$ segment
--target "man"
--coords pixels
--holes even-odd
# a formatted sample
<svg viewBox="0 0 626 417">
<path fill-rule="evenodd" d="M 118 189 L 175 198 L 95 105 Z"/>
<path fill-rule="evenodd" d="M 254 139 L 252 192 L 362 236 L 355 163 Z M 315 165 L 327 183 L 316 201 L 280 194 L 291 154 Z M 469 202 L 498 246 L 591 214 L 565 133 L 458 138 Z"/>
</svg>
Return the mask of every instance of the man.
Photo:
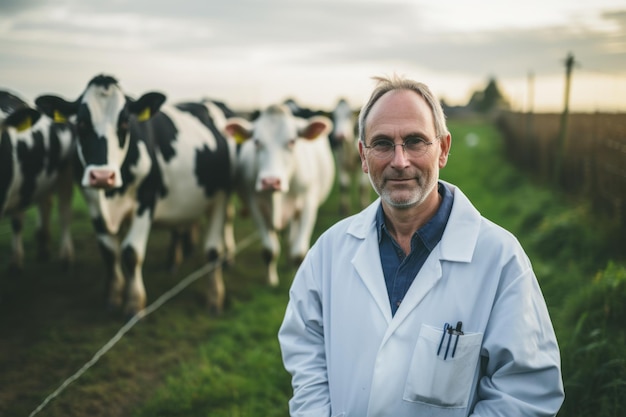
<svg viewBox="0 0 626 417">
<path fill-rule="evenodd" d="M 516 237 L 482 217 L 457 187 L 439 180 L 439 172 L 446 164 L 452 142 L 441 106 L 427 86 L 408 79 L 377 77 L 378 85 L 361 111 L 359 122 L 361 165 L 380 198 L 360 213 L 343 220 L 325 232 L 308 252 L 294 279 L 284 320 L 278 334 L 285 366 L 291 374 L 294 393 L 289 405 L 291 416 L 508 416 L 555 416 L 564 398 L 559 350 L 548 312 L 531 265 Z"/>
</svg>

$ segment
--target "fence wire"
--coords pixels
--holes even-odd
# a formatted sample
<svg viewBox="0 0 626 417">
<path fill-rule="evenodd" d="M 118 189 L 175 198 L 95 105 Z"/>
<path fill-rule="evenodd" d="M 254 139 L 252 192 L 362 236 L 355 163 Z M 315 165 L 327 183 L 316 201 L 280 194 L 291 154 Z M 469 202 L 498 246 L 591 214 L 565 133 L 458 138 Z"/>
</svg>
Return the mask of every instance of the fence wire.
<svg viewBox="0 0 626 417">
<path fill-rule="evenodd" d="M 135 315 L 123 326 L 118 331 L 105 345 L 95 353 L 91 360 L 86 363 L 75 373 L 64 381 L 56 390 L 46 397 L 42 403 L 32 412 L 28 416 L 33 417 L 45 408 L 49 402 L 61 394 L 70 384 L 78 379 L 89 369 L 98 362 L 98 360 L 118 343 L 127 332 L 135 326 L 138 322 L 152 313 L 187 287 L 210 271 L 215 268 L 215 262 L 211 262 L 190 274 L 169 290 L 163 294 L 143 310 Z M 236 253 L 247 247 L 255 241 L 258 237 L 258 233 L 254 233 L 237 243 Z"/>
</svg>

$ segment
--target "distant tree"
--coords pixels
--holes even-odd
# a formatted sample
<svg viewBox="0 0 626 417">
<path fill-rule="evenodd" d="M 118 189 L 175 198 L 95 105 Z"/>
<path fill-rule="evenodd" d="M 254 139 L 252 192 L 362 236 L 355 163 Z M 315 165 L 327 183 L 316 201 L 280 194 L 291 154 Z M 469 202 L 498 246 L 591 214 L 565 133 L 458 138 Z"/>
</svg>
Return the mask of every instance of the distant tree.
<svg viewBox="0 0 626 417">
<path fill-rule="evenodd" d="M 469 100 L 468 107 L 478 112 L 485 113 L 500 109 L 507 109 L 511 107 L 508 101 L 502 93 L 496 81 L 493 77 L 489 79 L 486 88 L 482 91 L 475 91 Z"/>
</svg>

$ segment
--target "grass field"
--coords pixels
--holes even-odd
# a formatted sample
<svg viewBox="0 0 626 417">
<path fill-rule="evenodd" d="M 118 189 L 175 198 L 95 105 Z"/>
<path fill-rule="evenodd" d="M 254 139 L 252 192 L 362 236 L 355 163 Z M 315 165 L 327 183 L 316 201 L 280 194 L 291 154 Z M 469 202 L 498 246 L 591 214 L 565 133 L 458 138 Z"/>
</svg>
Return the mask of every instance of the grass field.
<svg viewBox="0 0 626 417">
<path fill-rule="evenodd" d="M 203 307 L 204 281 L 196 281 L 129 330 L 104 356 L 41 410 L 37 416 L 149 417 L 170 416 L 286 416 L 291 389 L 289 376 L 282 367 L 276 334 L 283 315 L 294 267 L 282 260 L 279 269 L 281 284 L 276 288 L 268 288 L 263 280 L 263 267 L 258 239 L 238 253 L 235 265 L 226 272 L 227 305 L 224 315 L 212 318 Z M 589 342 L 586 321 L 573 333 L 572 328 L 583 314 L 578 309 L 586 298 L 578 294 L 596 278 L 599 282 L 609 260 L 619 257 L 619 250 L 603 244 L 610 225 L 589 222 L 585 206 L 567 202 L 555 192 L 535 186 L 502 160 L 502 145 L 496 130 L 481 120 L 450 121 L 453 138 L 451 158 L 441 177 L 460 186 L 484 215 L 517 234 L 531 256 L 562 343 L 566 387 L 576 394 L 568 397 L 562 416 L 591 415 L 624 416 L 624 399 L 615 399 L 613 404 L 598 405 L 580 394 L 580 379 L 590 375 L 597 386 L 608 385 L 589 392 L 597 398 L 608 398 L 626 385 L 619 375 L 626 375 L 626 365 L 617 352 L 625 346 L 623 329 L 614 351 L 588 349 L 586 361 L 596 360 L 598 355 L 609 355 L 613 365 L 601 370 L 605 374 L 576 373 L 572 364 L 581 359 L 577 351 Z M 74 233 L 78 259 L 70 272 L 63 271 L 54 260 L 44 265 L 35 261 L 31 240 L 34 219 L 31 212 L 25 238 L 28 261 L 23 275 L 18 279 L 0 278 L 0 417 L 28 416 L 51 393 L 93 357 L 118 331 L 124 322 L 103 312 L 104 274 L 91 227 L 77 193 Z M 144 270 L 149 304 L 202 265 L 202 254 L 196 253 L 174 275 L 167 271 L 164 260 L 169 237 L 165 230 L 154 229 Z M 315 236 L 340 218 L 337 193 L 321 208 Z M 8 221 L 0 223 L 0 269 L 6 264 L 9 248 Z M 235 224 L 239 243 L 255 233 L 249 218 L 238 217 Z M 612 293 L 622 294 L 625 282 L 618 267 Z M 577 414 L 583 401 L 597 410 L 604 410 L 602 414 Z M 623 306 L 624 297 L 611 302 Z"/>
</svg>

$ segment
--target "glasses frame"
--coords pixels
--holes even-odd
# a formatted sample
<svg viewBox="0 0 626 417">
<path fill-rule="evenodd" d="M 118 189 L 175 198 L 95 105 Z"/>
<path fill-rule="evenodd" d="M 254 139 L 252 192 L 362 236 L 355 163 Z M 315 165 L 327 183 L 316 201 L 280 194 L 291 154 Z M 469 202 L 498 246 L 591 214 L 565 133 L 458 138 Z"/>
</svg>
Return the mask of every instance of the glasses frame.
<svg viewBox="0 0 626 417">
<path fill-rule="evenodd" d="M 398 144 L 389 139 L 377 139 L 371 143 L 373 145 L 367 145 L 363 143 L 364 148 L 372 151 L 372 155 L 374 158 L 383 160 L 386 159 L 391 159 L 395 154 L 395 150 L 397 146 L 401 146 L 403 150 L 405 156 L 421 156 L 425 154 L 428 150 L 430 145 L 432 145 L 441 138 L 438 136 L 433 139 L 434 140 L 429 141 L 423 138 L 411 137 Z M 384 142 L 391 144 L 393 148 L 393 152 L 391 152 L 387 155 L 383 155 L 377 154 L 373 151 L 374 147 L 374 143 L 379 143 Z M 416 154 L 411 151 L 407 151 L 406 144 L 407 146 L 407 141 L 414 139 L 417 139 L 415 140 L 420 141 L 425 145 L 427 145 L 421 153 Z"/>
</svg>

